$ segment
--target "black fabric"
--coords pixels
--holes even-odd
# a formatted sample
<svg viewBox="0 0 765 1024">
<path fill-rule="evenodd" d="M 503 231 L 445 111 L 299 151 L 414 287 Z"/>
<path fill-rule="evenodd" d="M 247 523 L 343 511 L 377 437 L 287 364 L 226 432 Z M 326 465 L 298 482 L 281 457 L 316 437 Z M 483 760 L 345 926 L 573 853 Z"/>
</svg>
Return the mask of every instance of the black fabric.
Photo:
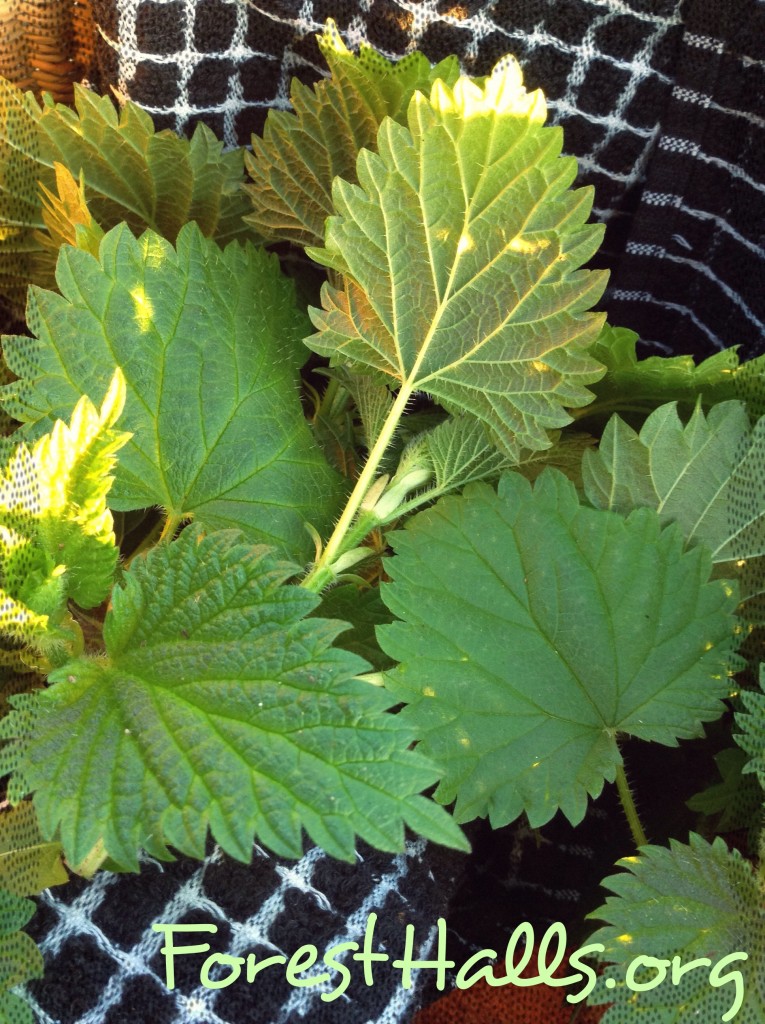
<svg viewBox="0 0 765 1024">
<path fill-rule="evenodd" d="M 238 864 L 212 845 L 204 863 L 183 859 L 165 864 L 145 857 L 139 876 L 99 872 L 91 882 L 78 879 L 41 895 L 38 911 L 27 929 L 44 952 L 45 978 L 26 987 L 39 1024 L 297 1024 L 305 1020 L 321 1024 L 366 1024 L 371 1020 L 389 1024 L 410 1019 L 419 1005 L 423 978 L 406 991 L 399 972 L 385 963 L 374 966 L 372 987 L 365 985 L 362 965 L 342 956 L 352 975 L 345 993 L 334 1001 L 323 1001 L 320 994 L 339 989 L 342 978 L 334 971 L 327 983 L 303 989 L 288 985 L 283 965 L 273 965 L 248 984 L 245 969 L 230 986 L 213 991 L 200 984 L 200 970 L 207 955 L 217 953 L 248 957 L 291 956 L 307 943 L 316 946 L 320 960 L 305 976 L 327 970 L 320 958 L 338 943 L 356 941 L 362 950 L 371 913 L 376 915 L 372 949 L 389 952 L 391 961 L 404 953 L 405 925 L 414 926 L 414 950 L 419 958 L 426 957 L 435 936 L 437 917 L 447 915 L 448 901 L 465 866 L 465 856 L 412 839 L 405 854 L 393 857 L 360 844 L 356 864 L 341 863 L 310 847 L 299 862 L 281 860 L 256 847 L 251 865 Z M 159 953 L 165 938 L 150 927 L 154 924 L 213 924 L 218 933 L 175 935 L 175 946 L 209 943 L 210 953 L 175 956 L 175 989 L 168 990 L 165 959 Z"/>
<path fill-rule="evenodd" d="M 456 51 L 467 73 L 486 74 L 501 55 L 513 51 L 523 66 L 528 87 L 546 91 L 553 121 L 565 127 L 566 149 L 580 160 L 580 183 L 595 186 L 595 216 L 607 224 L 607 239 L 597 262 L 613 271 L 603 305 L 611 321 L 639 331 L 644 351 L 710 353 L 733 344 L 742 344 L 745 358 L 765 351 L 765 262 L 765 4 L 754 0 L 385 0 L 353 4 L 347 0 L 117 0 L 94 0 L 94 10 L 103 27 L 99 54 L 102 90 L 112 85 L 150 111 L 159 124 L 185 132 L 202 119 L 231 144 L 247 144 L 251 132 L 260 130 L 270 108 L 287 108 L 290 77 L 315 83 L 324 66 L 314 39 L 327 17 L 334 17 L 349 44 L 369 43 L 395 59 L 417 46 L 434 61 Z"/>
</svg>

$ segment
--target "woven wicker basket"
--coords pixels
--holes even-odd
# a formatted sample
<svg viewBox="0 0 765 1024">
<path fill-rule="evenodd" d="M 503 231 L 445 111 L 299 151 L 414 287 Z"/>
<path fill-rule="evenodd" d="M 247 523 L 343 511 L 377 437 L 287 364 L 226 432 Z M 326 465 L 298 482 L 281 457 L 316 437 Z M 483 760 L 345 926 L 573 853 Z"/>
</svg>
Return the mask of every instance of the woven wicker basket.
<svg viewBox="0 0 765 1024">
<path fill-rule="evenodd" d="M 0 74 L 23 88 L 30 88 L 39 94 L 44 91 L 50 92 L 56 101 L 71 103 L 73 83 L 87 77 L 92 67 L 94 52 L 94 28 L 90 0 L 0 0 Z"/>
</svg>

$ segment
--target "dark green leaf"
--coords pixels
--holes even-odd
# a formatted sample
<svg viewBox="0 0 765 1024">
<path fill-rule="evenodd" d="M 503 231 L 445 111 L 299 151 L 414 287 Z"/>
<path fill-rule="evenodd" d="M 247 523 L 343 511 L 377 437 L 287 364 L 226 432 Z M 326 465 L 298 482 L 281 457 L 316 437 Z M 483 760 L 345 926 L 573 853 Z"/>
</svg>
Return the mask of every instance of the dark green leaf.
<svg viewBox="0 0 765 1024">
<path fill-rule="evenodd" d="M 392 541 L 396 556 L 385 565 L 394 583 L 382 588 L 384 601 L 401 622 L 377 629 L 382 650 L 402 664 L 387 677 L 391 694 L 410 705 L 401 714 L 423 737 L 419 749 L 446 767 L 436 797 L 446 804 L 457 798 L 455 816 L 460 822 L 488 813 L 494 826 L 504 825 L 526 810 L 532 825 L 544 824 L 559 807 L 574 824 L 583 819 L 588 794 L 596 797 L 622 761 L 615 738 L 621 733 L 669 745 L 701 733 L 701 723 L 719 716 L 728 691 L 727 658 L 733 635 L 735 598 L 726 594 L 727 581 L 709 582 L 710 558 L 703 548 L 686 551 L 676 526 L 662 530 L 655 511 L 639 508 L 627 518 L 580 506 L 573 484 L 557 471 L 547 469 L 533 487 L 517 473 L 506 473 L 497 493 L 479 483 L 419 514 Z"/>
<path fill-rule="evenodd" d="M 760 885 L 751 865 L 719 838 L 711 845 L 692 833 L 689 846 L 670 839 L 670 849 L 647 845 L 640 853 L 619 863 L 628 870 L 605 879 L 603 885 L 616 894 L 590 916 L 609 922 L 588 940 L 606 946 L 601 958 L 618 966 L 607 968 L 589 1002 L 593 1004 L 613 1003 L 601 1024 L 682 1024 L 736 1020 L 740 1024 L 757 1024 L 765 1019 L 765 916 Z M 674 956 L 684 967 L 696 961 L 695 966 L 672 981 Z M 665 961 L 665 965 L 636 963 L 628 977 L 631 963 L 641 956 Z M 634 991 L 642 983 L 647 991 Z"/>
</svg>

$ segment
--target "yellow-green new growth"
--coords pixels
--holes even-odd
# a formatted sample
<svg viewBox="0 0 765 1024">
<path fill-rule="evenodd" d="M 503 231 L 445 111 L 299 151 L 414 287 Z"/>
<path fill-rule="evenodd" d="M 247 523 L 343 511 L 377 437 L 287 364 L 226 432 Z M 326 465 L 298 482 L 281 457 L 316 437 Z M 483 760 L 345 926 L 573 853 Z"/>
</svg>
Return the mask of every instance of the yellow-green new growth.
<svg viewBox="0 0 765 1024">
<path fill-rule="evenodd" d="M 116 453 L 131 435 L 111 429 L 121 413 L 125 402 L 125 379 L 118 368 L 99 411 L 86 395 L 78 401 L 68 425 L 60 420 L 30 448 L 24 442 L 14 445 L 0 474 L 0 633 L 41 653 L 50 653 L 68 637 L 63 625 L 68 599 L 87 609 L 99 604 L 110 591 L 118 557 L 111 514 L 106 504 Z"/>
</svg>

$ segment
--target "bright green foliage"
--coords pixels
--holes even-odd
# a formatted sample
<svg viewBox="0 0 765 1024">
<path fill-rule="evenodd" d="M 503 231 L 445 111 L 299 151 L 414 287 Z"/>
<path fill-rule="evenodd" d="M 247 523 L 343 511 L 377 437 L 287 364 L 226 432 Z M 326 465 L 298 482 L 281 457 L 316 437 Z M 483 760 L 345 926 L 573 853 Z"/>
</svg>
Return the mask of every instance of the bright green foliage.
<svg viewBox="0 0 765 1024">
<path fill-rule="evenodd" d="M 591 189 L 568 190 L 577 170 L 574 159 L 559 157 L 562 140 L 560 129 L 543 127 L 545 108 L 541 93 L 526 94 L 518 65 L 507 60 L 482 87 L 462 77 L 452 89 L 436 80 L 429 99 L 417 92 L 409 104 L 406 127 L 386 118 L 379 129 L 376 154 L 363 149 L 357 163 L 358 186 L 336 178 L 332 189 L 336 215 L 327 221 L 326 248 L 308 250 L 311 256 L 344 276 L 343 290 L 324 285 L 321 310 L 311 310 L 318 333 L 308 340 L 309 347 L 335 361 L 374 369 L 400 389 L 400 403 L 416 390 L 424 391 L 450 410 L 468 413 L 487 424 L 502 450 L 516 458 L 519 448 L 541 449 L 551 446 L 547 431 L 571 422 L 565 408 L 585 405 L 592 395 L 584 387 L 602 375 L 602 367 L 585 352 L 601 328 L 603 316 L 587 312 L 602 294 L 606 275 L 577 269 L 596 251 L 603 228 L 586 223 L 592 201 Z"/>
<path fill-rule="evenodd" d="M 189 527 L 174 544 L 163 545 L 132 564 L 123 589 L 116 589 L 104 625 L 105 658 L 78 658 L 50 675 L 51 688 L 21 702 L 23 719 L 34 700 L 33 719 L 16 722 L 13 712 L 2 724 L 4 737 L 20 736 L 24 775 L 33 791 L 43 834 L 52 835 L 58 827 L 67 859 L 78 863 L 101 838 L 111 859 L 135 870 L 140 846 L 159 857 L 167 856 L 166 843 L 191 856 L 203 856 L 207 826 L 228 854 L 248 862 L 255 836 L 281 856 L 300 856 L 303 829 L 330 854 L 351 860 L 355 834 L 386 850 L 402 849 L 404 822 L 431 839 L 464 848 L 464 839 L 446 812 L 417 794 L 438 777 L 432 763 L 408 749 L 416 735 L 400 717 L 386 713 L 392 700 L 383 690 L 352 678 L 367 666 L 356 656 L 330 646 L 343 624 L 307 616 L 318 600 L 302 588 L 282 584 L 296 567 L 276 562 L 267 549 L 248 546 L 231 530 L 204 536 Z"/>
<path fill-rule="evenodd" d="M 125 402 L 125 382 L 120 370 L 116 369 L 99 412 L 85 395 L 76 404 L 69 427 L 60 420 L 55 423 L 52 431 L 38 440 L 33 451 L 40 473 L 41 503 L 36 540 L 51 561 L 67 567 L 66 586 L 67 595 L 85 610 L 101 603 L 112 587 L 117 560 L 112 517 L 106 503 L 118 451 L 129 441 L 129 434 L 110 430 L 122 413 Z"/>
<path fill-rule="evenodd" d="M 63 164 L 56 163 L 54 168 L 56 180 L 56 189 L 53 193 L 43 185 L 40 186 L 43 200 L 42 216 L 47 230 L 39 234 L 39 239 L 45 247 L 52 251 L 55 259 L 59 248 L 65 244 L 74 245 L 87 251 L 97 258 L 104 231 L 93 219 L 85 198 L 84 173 L 80 173 L 79 183 Z"/>
<path fill-rule="evenodd" d="M 607 424 L 598 452 L 585 452 L 583 467 L 584 488 L 589 501 L 597 507 L 623 512 L 642 506 L 656 508 L 663 522 L 677 522 L 689 543 L 704 543 L 710 548 L 714 563 L 752 562 L 742 588 L 744 597 L 761 591 L 763 584 L 757 577 L 755 561 L 765 553 L 765 417 L 750 431 L 745 403 L 732 401 L 714 406 L 706 415 L 698 404 L 686 425 L 679 418 L 675 402 L 659 407 L 646 420 L 639 435 L 615 414 Z"/>
<path fill-rule="evenodd" d="M 429 93 L 433 82 L 439 78 L 453 86 L 460 72 L 457 57 L 451 57 L 432 67 L 424 55 L 416 51 L 394 65 L 369 47 L 362 46 L 358 57 L 347 49 L 331 19 L 317 41 L 331 71 L 331 77 L 310 89 L 294 78 L 291 87 L 292 112 L 269 110 L 263 137 L 252 136 L 253 154 L 245 154 L 245 165 L 255 185 L 247 186 L 254 212 L 246 218 L 267 241 L 289 241 L 304 245 L 323 244 L 326 217 L 333 212 L 331 189 L 335 176 L 356 182 L 356 158 L 361 149 L 375 149 L 379 125 L 387 115 L 404 124 L 407 107 L 416 89 Z"/>
<path fill-rule="evenodd" d="M 638 335 L 630 330 L 605 324 L 597 340 L 589 349 L 590 354 L 607 368 L 604 376 L 590 387 L 595 396 L 593 403 L 577 413 L 576 418 L 606 417 L 618 409 L 625 417 L 644 416 L 660 405 L 677 401 L 683 411 L 690 412 L 700 398 L 704 408 L 726 400 L 747 399 L 752 414 L 758 416 L 765 412 L 763 402 L 765 395 L 752 386 L 754 377 L 761 377 L 765 356 L 740 365 L 735 345 L 704 359 L 698 366 L 691 355 L 666 357 L 653 355 L 639 360 L 636 351 Z"/>
<path fill-rule="evenodd" d="M 410 705 L 399 715 L 414 724 L 422 738 L 419 748 L 446 768 L 436 798 L 447 804 L 456 798 L 455 818 L 461 822 L 486 813 L 497 827 L 526 812 L 533 826 L 544 824 L 560 807 L 573 824 L 583 819 L 588 794 L 597 796 L 605 779 L 613 780 L 621 759 L 615 738 L 621 733 L 670 745 L 701 732 L 700 723 L 719 716 L 728 688 L 726 658 L 733 629 L 735 600 L 727 596 L 722 582 L 708 582 L 711 563 L 704 548 L 684 552 L 682 537 L 675 526 L 662 530 L 655 511 L 638 509 L 627 518 L 580 506 L 573 484 L 556 470 L 546 470 L 533 487 L 516 472 L 503 475 L 498 494 L 485 485 L 471 485 L 461 497 L 444 498 L 432 509 L 417 515 L 392 541 L 396 556 L 386 564 L 394 583 L 382 587 L 384 601 L 401 622 L 377 629 L 382 650 L 401 664 L 387 676 L 391 694 Z"/>
<path fill-rule="evenodd" d="M 759 1024 L 765 1017 L 765 915 L 760 884 L 750 864 L 718 838 L 712 845 L 691 833 L 688 846 L 670 839 L 670 849 L 653 846 L 642 847 L 640 855 L 619 862 L 627 871 L 607 878 L 602 884 L 616 894 L 590 916 L 609 922 L 588 940 L 605 945 L 601 958 L 618 966 L 608 967 L 590 998 L 590 1004 L 615 1003 L 605 1014 L 602 1024 L 682 1024 L 736 1020 L 737 1024 Z M 644 992 L 633 992 L 625 983 L 625 973 L 631 961 L 640 956 L 666 960 L 666 980 Z M 662 967 L 649 964 L 636 971 L 634 981 L 648 985 L 661 975 Z M 673 985 L 671 962 L 676 955 L 682 965 L 701 960 Z M 746 953 L 746 959 L 723 960 L 734 953 Z M 741 972 L 738 982 L 730 975 Z M 607 988 L 608 978 L 617 983 Z M 738 1004 L 738 991 L 744 999 Z"/>
<path fill-rule="evenodd" d="M 182 139 L 169 130 L 156 133 L 150 116 L 129 101 L 118 114 L 111 99 L 75 85 L 75 111 L 46 97 L 41 106 L 29 92 L 25 94 L 4 79 L 0 79 L 0 146 L 5 154 L 0 164 L 0 292 L 10 298 L 21 315 L 23 311 L 26 286 L 30 281 L 49 287 L 53 281 L 53 262 L 36 232 L 44 227 L 39 183 L 55 196 L 54 163 L 61 163 L 76 179 L 83 171 L 87 204 L 97 223 L 106 230 L 124 221 L 136 232 L 150 227 L 172 242 L 183 224 L 194 220 L 202 231 L 222 243 L 250 233 L 242 219 L 248 204 L 240 188 L 243 171 L 242 151 L 223 152 L 222 144 L 205 125 L 198 125 L 191 140 Z"/>
<path fill-rule="evenodd" d="M 322 530 L 333 516 L 340 498 L 340 482 L 315 447 L 302 414 L 296 381 L 307 320 L 295 307 L 293 285 L 280 274 L 277 259 L 254 247 L 232 244 L 223 252 L 191 223 L 180 231 L 176 249 L 151 231 L 136 239 L 124 225 L 107 233 L 100 246 L 100 259 L 68 247 L 61 250 L 57 272 L 61 294 L 31 289 L 28 321 L 37 338 L 5 338 L 6 359 L 20 380 L 0 389 L 6 410 L 29 425 L 26 432 L 41 432 L 54 417 L 67 414 L 81 394 L 100 394 L 118 366 L 125 374 L 127 397 L 122 423 L 134 436 L 120 456 L 110 501 L 112 508 L 123 511 L 160 505 L 174 518 L 192 517 L 208 529 L 239 526 L 252 538 L 275 543 L 292 556 L 307 557 L 312 547 L 303 520 Z"/>
<path fill-rule="evenodd" d="M 99 412 L 85 395 L 77 403 L 68 426 L 60 420 L 31 447 L 6 441 L 8 460 L 0 475 L 0 632 L 44 652 L 67 637 L 61 626 L 70 597 L 84 609 L 100 604 L 110 592 L 118 559 L 111 514 L 105 504 L 117 451 L 127 442 L 129 435 L 111 429 L 122 411 L 125 397 L 124 379 L 117 370 Z"/>
<path fill-rule="evenodd" d="M 5 1024 L 34 1024 L 34 1017 L 30 1007 L 8 990 L 30 979 L 42 977 L 43 971 L 42 956 L 31 938 L 20 930 L 33 915 L 35 908 L 33 903 L 0 888 L 0 1020 Z"/>
</svg>

